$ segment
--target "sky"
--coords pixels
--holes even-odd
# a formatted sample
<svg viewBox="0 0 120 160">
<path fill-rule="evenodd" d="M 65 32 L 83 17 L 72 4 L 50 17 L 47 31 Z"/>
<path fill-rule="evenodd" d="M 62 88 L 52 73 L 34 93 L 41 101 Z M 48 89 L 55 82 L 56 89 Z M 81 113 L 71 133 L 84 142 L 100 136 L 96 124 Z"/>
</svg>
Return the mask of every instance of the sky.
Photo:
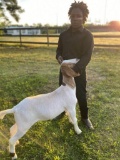
<svg viewBox="0 0 120 160">
<path fill-rule="evenodd" d="M 66 23 L 69 23 L 68 12 L 70 5 L 75 1 L 73 0 L 18 0 L 18 4 L 26 11 L 24 13 L 20 14 L 20 19 L 19 24 L 29 24 L 29 25 L 41 23 L 42 25 L 49 24 L 54 26 L 55 25 L 62 25 Z M 82 0 L 83 2 L 87 4 L 89 11 L 90 11 L 88 19 L 88 23 L 95 23 L 104 24 L 113 20 L 115 20 L 120 21 L 120 0 Z M 12 22 L 12 23 L 16 23 L 13 19 Z"/>
</svg>

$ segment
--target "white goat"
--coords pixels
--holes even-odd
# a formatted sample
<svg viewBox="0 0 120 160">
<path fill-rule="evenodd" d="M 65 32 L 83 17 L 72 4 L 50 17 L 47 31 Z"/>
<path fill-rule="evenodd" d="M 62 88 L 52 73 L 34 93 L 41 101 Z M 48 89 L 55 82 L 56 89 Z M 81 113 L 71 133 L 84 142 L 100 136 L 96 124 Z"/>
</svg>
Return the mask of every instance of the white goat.
<svg viewBox="0 0 120 160">
<path fill-rule="evenodd" d="M 10 129 L 10 133 L 11 137 L 9 141 L 9 149 L 12 160 L 17 159 L 17 155 L 15 151 L 15 145 L 19 143 L 19 139 L 25 134 L 34 123 L 38 121 L 51 120 L 53 119 L 65 111 L 68 113 L 69 120 L 74 126 L 75 131 L 78 135 L 82 132 L 79 128 L 77 123 L 76 112 L 76 105 L 77 101 L 76 96 L 76 89 L 74 80 L 73 76 L 78 76 L 71 68 L 78 61 L 75 59 L 73 59 L 69 60 L 64 60 L 61 66 L 61 69 L 63 73 L 63 81 L 66 85 L 61 85 L 59 88 L 52 92 L 51 93 L 39 95 L 31 97 L 28 97 L 24 99 L 18 104 L 11 109 L 5 110 L 0 112 L 0 119 L 3 119 L 6 114 L 14 113 L 15 123 Z"/>
</svg>

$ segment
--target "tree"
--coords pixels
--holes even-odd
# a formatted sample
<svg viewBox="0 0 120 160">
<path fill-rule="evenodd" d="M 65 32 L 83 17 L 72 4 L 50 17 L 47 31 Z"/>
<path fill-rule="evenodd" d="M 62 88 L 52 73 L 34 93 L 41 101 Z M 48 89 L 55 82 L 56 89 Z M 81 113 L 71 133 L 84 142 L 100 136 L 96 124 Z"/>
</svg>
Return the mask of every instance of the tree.
<svg viewBox="0 0 120 160">
<path fill-rule="evenodd" d="M 64 27 L 68 28 L 70 25 L 69 23 L 64 23 L 63 26 Z"/>
<path fill-rule="evenodd" d="M 19 14 L 25 11 L 20 7 L 22 6 L 19 6 L 17 0 L 0 0 L 0 19 L 3 20 L 9 21 L 9 19 L 7 15 L 8 12 L 17 22 L 18 22 L 20 18 L 19 19 Z"/>
<path fill-rule="evenodd" d="M 33 26 L 36 27 L 42 27 L 42 24 L 40 23 L 33 23 Z"/>
</svg>

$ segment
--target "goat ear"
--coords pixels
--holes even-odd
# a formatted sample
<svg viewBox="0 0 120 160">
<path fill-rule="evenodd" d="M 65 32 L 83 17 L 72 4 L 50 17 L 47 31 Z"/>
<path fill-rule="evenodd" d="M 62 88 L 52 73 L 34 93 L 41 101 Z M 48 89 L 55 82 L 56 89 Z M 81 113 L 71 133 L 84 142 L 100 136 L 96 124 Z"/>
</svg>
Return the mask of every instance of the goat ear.
<svg viewBox="0 0 120 160">
<path fill-rule="evenodd" d="M 73 88 L 75 87 L 75 82 L 72 77 L 71 77 L 64 75 L 63 77 L 63 81 L 66 85 L 67 84 Z"/>
<path fill-rule="evenodd" d="M 80 74 L 75 72 L 69 65 L 65 65 L 65 64 L 61 66 L 61 73 L 62 71 L 63 75 L 66 75 L 70 77 L 75 77 L 80 75 Z M 71 65 L 72 67 L 74 66 L 72 65 Z"/>
<path fill-rule="evenodd" d="M 63 75 L 68 76 L 67 74 L 68 68 L 67 66 L 61 66 L 61 71 Z"/>
</svg>

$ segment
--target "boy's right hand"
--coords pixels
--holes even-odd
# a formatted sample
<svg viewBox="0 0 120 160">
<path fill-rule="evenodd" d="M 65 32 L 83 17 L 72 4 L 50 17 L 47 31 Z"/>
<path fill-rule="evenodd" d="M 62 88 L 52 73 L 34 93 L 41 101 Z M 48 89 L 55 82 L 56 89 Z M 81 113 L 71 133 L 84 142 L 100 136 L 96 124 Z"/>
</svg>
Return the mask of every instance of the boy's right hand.
<svg viewBox="0 0 120 160">
<path fill-rule="evenodd" d="M 59 64 L 61 64 L 63 60 L 62 56 L 59 56 L 58 59 L 57 59 Z"/>
</svg>

